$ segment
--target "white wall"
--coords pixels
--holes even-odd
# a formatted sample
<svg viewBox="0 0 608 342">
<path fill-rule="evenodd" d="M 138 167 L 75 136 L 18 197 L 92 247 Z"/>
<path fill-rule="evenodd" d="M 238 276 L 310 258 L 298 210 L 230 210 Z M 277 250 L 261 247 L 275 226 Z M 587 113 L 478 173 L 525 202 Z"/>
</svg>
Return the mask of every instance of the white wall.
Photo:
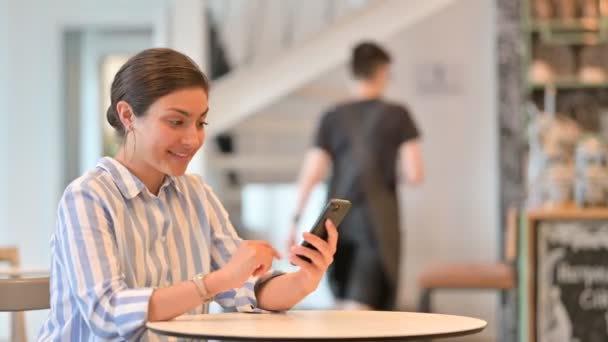
<svg viewBox="0 0 608 342">
<path fill-rule="evenodd" d="M 6 93 L 10 101 L 4 111 L 11 114 L 11 127 L 6 131 L 5 140 L 12 146 L 2 157 L 1 165 L 10 165 L 5 171 L 6 183 L 2 194 L 6 203 L 5 207 L 6 213 L 2 227 L 5 238 L 4 242 L 20 244 L 23 264 L 46 266 L 48 258 L 48 239 L 54 218 L 54 208 L 48 204 L 57 201 L 62 156 L 60 154 L 60 132 L 62 125 L 59 112 L 61 94 L 59 78 L 60 70 L 59 39 L 50 13 L 54 12 L 54 6 L 48 5 L 44 8 L 36 1 L 10 1 L 8 12 L 8 31 L 12 34 L 4 52 L 8 59 L 8 68 L 6 76 L 10 83 Z"/>
<path fill-rule="evenodd" d="M 48 267 L 48 242 L 54 219 L 54 207 L 49 203 L 57 203 L 61 165 L 60 140 L 59 100 L 61 95 L 58 81 L 59 73 L 59 42 L 50 17 L 46 15 L 53 8 L 40 8 L 39 4 L 32 1 L 10 1 L 7 16 L 7 31 L 11 36 L 3 53 L 8 62 L 5 76 L 9 83 L 5 93 L 9 101 L 3 110 L 11 116 L 11 124 L 3 134 L 6 144 L 11 146 L 1 156 L 0 165 L 6 165 L 2 192 L 4 213 L 0 229 L 3 239 L 2 244 L 15 244 L 20 247 L 23 265 Z M 30 335 L 35 334 L 41 323 L 41 313 L 33 321 L 28 313 L 28 331 Z M 8 338 L 8 322 L 3 320 L 0 338 Z"/>
<path fill-rule="evenodd" d="M 9 164 L 3 159 L 7 152 L 7 131 L 10 124 L 10 114 L 7 110 L 8 98 L 7 94 L 8 82 L 7 76 L 8 62 L 7 54 L 5 52 L 8 48 L 8 42 L 10 38 L 8 32 L 8 4 L 7 0 L 0 0 L 0 108 L 4 108 L 0 112 L 0 189 L 3 189 L 0 194 L 5 193 L 6 185 L 6 170 Z M 0 227 L 5 225 L 4 219 L 6 216 L 6 196 L 0 195 Z M 3 229 L 0 229 L 0 241 L 5 241 L 5 234 Z"/>
<path fill-rule="evenodd" d="M 467 0 L 457 2 L 425 22 L 389 40 L 395 59 L 393 74 L 397 84 L 390 91 L 390 97 L 407 101 L 423 131 L 423 152 L 426 165 L 426 182 L 419 188 L 405 188 L 403 192 L 406 236 L 406 260 L 403 270 L 405 277 L 401 303 L 413 308 L 417 299 L 416 275 L 424 266 L 434 262 L 451 261 L 495 261 L 498 256 L 498 208 L 497 113 L 495 96 L 497 84 L 495 72 L 495 15 L 494 2 L 485 0 Z M 494 295 L 467 294 L 462 291 L 436 297 L 435 309 L 441 312 L 468 314 L 489 319 L 491 326 L 494 322 L 496 299 Z M 460 90 L 431 93 L 419 90 L 422 71 L 430 62 L 446 66 L 448 83 L 454 84 Z M 494 340 L 495 328 L 490 326 L 484 334 L 488 340 Z"/>
</svg>

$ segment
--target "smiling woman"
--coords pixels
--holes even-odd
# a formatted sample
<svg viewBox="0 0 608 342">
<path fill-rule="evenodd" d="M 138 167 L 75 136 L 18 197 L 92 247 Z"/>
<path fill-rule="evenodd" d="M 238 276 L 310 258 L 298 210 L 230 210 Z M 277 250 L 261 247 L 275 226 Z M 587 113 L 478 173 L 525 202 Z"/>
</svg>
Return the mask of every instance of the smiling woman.
<svg viewBox="0 0 608 342">
<path fill-rule="evenodd" d="M 273 259 L 280 257 L 277 251 L 266 241 L 243 241 L 236 234 L 221 203 L 200 176 L 185 174 L 188 164 L 204 142 L 209 88 L 207 78 L 190 58 L 171 49 L 148 49 L 130 58 L 118 71 L 111 85 L 111 103 L 107 111 L 107 119 L 120 138 L 121 144 L 116 156 L 102 158 L 96 167 L 72 182 L 66 189 L 59 203 L 56 229 L 51 241 L 51 311 L 38 340 L 156 340 L 157 336 L 145 330 L 146 321 L 168 320 L 185 313 L 207 313 L 207 302 L 215 300 L 224 307 L 246 312 L 288 309 L 314 290 L 333 258 L 337 239 L 335 227 L 328 222 L 328 242 L 308 234 L 305 239 L 318 250 L 301 247 L 288 257 L 300 267 L 298 271 L 284 275 L 270 271 Z M 295 257 L 295 253 L 306 256 L 314 262 L 309 264 Z"/>
<path fill-rule="evenodd" d="M 208 110 L 207 96 L 209 87 L 207 78 L 188 57 L 168 49 L 149 49 L 135 56 L 122 66 L 114 78 L 111 89 L 111 103 L 107 113 L 108 122 L 113 126 L 124 141 L 115 158 L 124 165 L 143 182 L 152 193 L 157 193 L 165 174 L 176 176 L 183 175 L 192 156 L 201 146 L 204 139 L 203 125 L 199 123 Z"/>
<path fill-rule="evenodd" d="M 116 114 L 120 122 L 121 127 L 125 127 L 123 143 L 115 158 L 124 165 L 145 184 L 152 193 L 157 194 L 165 174 L 175 176 L 180 176 L 184 174 L 191 159 L 202 145 L 205 137 L 204 127 L 208 108 L 207 93 L 205 89 L 198 87 L 188 87 L 160 97 L 145 110 L 145 115 L 137 117 L 136 112 L 126 100 L 119 100 L 116 105 L 117 113 L 112 111 L 111 115 Z"/>
</svg>

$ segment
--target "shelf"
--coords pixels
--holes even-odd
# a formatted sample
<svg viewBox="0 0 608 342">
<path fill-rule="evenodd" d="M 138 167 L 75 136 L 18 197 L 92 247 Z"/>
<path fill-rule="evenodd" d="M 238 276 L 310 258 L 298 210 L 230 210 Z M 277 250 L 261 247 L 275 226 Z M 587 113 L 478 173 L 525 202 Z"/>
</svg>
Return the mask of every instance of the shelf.
<svg viewBox="0 0 608 342">
<path fill-rule="evenodd" d="M 535 83 L 529 83 L 527 86 L 533 90 L 542 90 L 548 87 L 552 86 L 559 90 L 561 89 L 564 90 L 589 89 L 608 89 L 608 82 L 594 83 L 585 83 L 575 79 L 564 79 L 562 80 L 558 80 L 551 84 Z"/>
<path fill-rule="evenodd" d="M 539 33 L 542 41 L 547 44 L 566 45 L 596 45 L 608 40 L 608 21 L 606 17 L 590 17 L 588 18 L 579 18 L 566 20 L 560 19 L 534 20 L 529 24 L 527 28 L 529 32 L 534 32 Z"/>
<path fill-rule="evenodd" d="M 562 31 L 584 31 L 591 32 L 598 31 L 602 25 L 607 20 L 604 18 L 596 18 L 593 17 L 589 18 L 580 18 L 564 20 L 563 19 L 559 19 L 537 20 L 539 19 L 532 20 L 529 26 L 529 30 L 534 32 L 543 30 Z"/>
<path fill-rule="evenodd" d="M 547 208 L 541 208 L 528 211 L 527 215 L 529 220 L 559 219 L 608 219 L 608 207 L 600 207 L 580 208 L 572 203 L 555 207 Z"/>
</svg>

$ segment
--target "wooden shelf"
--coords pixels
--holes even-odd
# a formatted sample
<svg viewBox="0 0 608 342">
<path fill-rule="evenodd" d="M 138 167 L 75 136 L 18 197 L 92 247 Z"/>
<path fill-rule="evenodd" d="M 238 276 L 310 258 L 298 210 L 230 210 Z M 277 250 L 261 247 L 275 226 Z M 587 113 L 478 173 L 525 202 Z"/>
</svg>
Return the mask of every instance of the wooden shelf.
<svg viewBox="0 0 608 342">
<path fill-rule="evenodd" d="M 572 46 L 579 45 L 596 45 L 608 41 L 608 19 L 605 17 L 588 17 L 584 18 L 562 19 L 548 19 L 544 20 L 536 19 L 532 19 L 525 29 L 529 34 L 539 34 L 542 42 L 551 45 L 568 45 Z"/>
<path fill-rule="evenodd" d="M 546 83 L 548 84 L 540 83 L 530 83 L 529 87 L 534 90 L 541 90 L 552 86 L 558 89 L 570 90 L 583 89 L 608 89 L 608 82 L 594 83 L 587 83 L 574 79 L 561 79 L 563 80 L 558 80 L 553 83 Z"/>
<path fill-rule="evenodd" d="M 589 32 L 597 31 L 601 28 L 602 24 L 606 22 L 606 18 L 589 17 L 587 18 L 559 19 L 545 19 L 547 20 L 533 19 L 530 23 L 529 30 L 533 32 L 544 30 L 561 31 L 591 31 Z"/>
<path fill-rule="evenodd" d="M 528 211 L 528 219 L 531 220 L 554 219 L 608 219 L 608 207 L 592 207 L 580 208 L 573 204 L 563 205 L 563 206 L 547 208 L 541 208 Z"/>
</svg>

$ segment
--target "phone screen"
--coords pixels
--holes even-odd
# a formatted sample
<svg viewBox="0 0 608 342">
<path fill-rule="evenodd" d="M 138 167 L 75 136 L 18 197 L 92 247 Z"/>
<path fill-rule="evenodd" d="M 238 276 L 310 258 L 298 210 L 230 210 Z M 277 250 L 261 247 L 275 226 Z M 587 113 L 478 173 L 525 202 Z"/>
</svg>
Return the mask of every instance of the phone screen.
<svg viewBox="0 0 608 342">
<path fill-rule="evenodd" d="M 327 204 L 317 219 L 310 231 L 310 233 L 316 235 L 325 240 L 327 240 L 328 236 L 325 225 L 325 220 L 330 219 L 337 228 L 348 212 L 352 205 L 350 201 L 342 199 L 331 199 Z M 316 249 L 316 248 L 306 241 L 304 241 L 301 245 L 309 248 Z M 310 259 L 304 256 L 299 255 L 299 257 L 309 262 L 310 262 Z"/>
</svg>

